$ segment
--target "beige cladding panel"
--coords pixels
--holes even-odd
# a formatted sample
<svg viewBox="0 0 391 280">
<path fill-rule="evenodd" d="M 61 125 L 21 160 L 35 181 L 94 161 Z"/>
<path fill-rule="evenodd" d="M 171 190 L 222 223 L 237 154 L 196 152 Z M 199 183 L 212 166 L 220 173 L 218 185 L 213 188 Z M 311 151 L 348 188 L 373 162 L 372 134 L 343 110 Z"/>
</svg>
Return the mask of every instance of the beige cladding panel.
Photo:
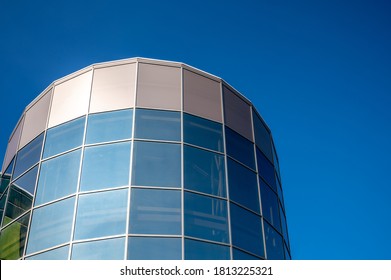
<svg viewBox="0 0 391 280">
<path fill-rule="evenodd" d="M 92 76 L 92 70 L 85 73 L 71 79 L 56 86 L 55 85 L 49 120 L 48 128 L 52 127 L 76 118 L 87 114 L 89 101 Z"/>
<path fill-rule="evenodd" d="M 141 107 L 158 109 L 177 110 L 181 110 L 181 68 L 149 64 L 139 63 L 138 73 L 137 96 L 137 106 Z"/>
<path fill-rule="evenodd" d="M 30 108 L 28 110 L 25 115 L 24 125 L 19 146 L 19 150 L 23 147 L 45 130 L 46 126 L 49 109 L 50 105 L 51 95 L 51 90 L 42 97 Z"/>
<path fill-rule="evenodd" d="M 222 122 L 221 94 L 220 83 L 200 75 L 194 73 L 184 69 L 184 111 L 198 116 L 218 122 Z"/>
<path fill-rule="evenodd" d="M 92 113 L 115 110 L 124 109 L 134 107 L 134 95 L 135 87 L 136 67 L 136 63 L 129 64 L 104 68 L 96 69 L 94 71 L 90 107 L 90 112 Z"/>
<path fill-rule="evenodd" d="M 3 163 L 2 172 L 4 172 L 7 167 L 16 153 L 18 149 L 20 136 L 23 126 L 24 121 L 24 117 L 23 117 L 15 129 L 15 130 L 13 134 L 8 143 L 8 144 L 4 161 Z"/>
</svg>

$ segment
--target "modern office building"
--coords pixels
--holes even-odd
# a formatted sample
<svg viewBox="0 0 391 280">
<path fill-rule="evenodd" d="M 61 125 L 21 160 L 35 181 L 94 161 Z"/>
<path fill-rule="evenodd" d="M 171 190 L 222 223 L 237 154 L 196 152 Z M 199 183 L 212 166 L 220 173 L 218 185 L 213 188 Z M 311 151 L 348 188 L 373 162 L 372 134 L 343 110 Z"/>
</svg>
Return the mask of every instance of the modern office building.
<svg viewBox="0 0 391 280">
<path fill-rule="evenodd" d="M 54 82 L 26 107 L 10 138 L 1 172 L 1 210 L 0 259 L 271 259 L 290 259 L 290 249 L 277 155 L 269 129 L 251 102 L 222 79 L 181 63 L 137 58 L 92 65 Z"/>
</svg>

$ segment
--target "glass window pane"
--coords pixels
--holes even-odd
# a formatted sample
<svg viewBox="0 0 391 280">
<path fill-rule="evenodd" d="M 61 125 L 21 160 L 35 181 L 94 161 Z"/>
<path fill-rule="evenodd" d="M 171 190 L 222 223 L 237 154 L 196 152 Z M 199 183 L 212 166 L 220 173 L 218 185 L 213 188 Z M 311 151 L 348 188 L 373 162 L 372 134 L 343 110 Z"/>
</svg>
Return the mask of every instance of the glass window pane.
<svg viewBox="0 0 391 280">
<path fill-rule="evenodd" d="M 123 110 L 119 111 L 102 113 L 89 115 L 88 119 L 88 123 L 86 135 L 86 144 L 105 142 L 118 140 L 131 138 L 133 117 L 133 110 Z"/>
<path fill-rule="evenodd" d="M 185 183 L 184 181 L 185 188 L 201 192 L 218 196 L 225 197 L 226 195 L 225 170 L 225 165 L 224 156 L 211 152 L 195 148 L 188 146 L 184 146 L 184 169 Z"/>
<path fill-rule="evenodd" d="M 287 226 L 286 218 L 283 212 L 281 207 L 279 207 L 280 211 L 281 223 L 283 225 L 281 225 L 284 238 L 286 243 L 289 244 L 289 242 Z"/>
<path fill-rule="evenodd" d="M 291 257 L 287 247 L 285 246 L 284 245 L 285 257 L 286 260 L 291 260 Z"/>
<path fill-rule="evenodd" d="M 284 259 L 284 255 L 283 242 L 281 235 L 280 235 L 266 222 L 264 223 L 265 231 L 265 238 L 267 253 L 267 259 L 272 260 L 282 260 Z"/>
<path fill-rule="evenodd" d="M 182 243 L 181 238 L 175 238 L 153 237 L 130 237 L 128 247 L 128 259 L 131 260 L 181 260 L 182 252 Z"/>
<path fill-rule="evenodd" d="M 36 138 L 22 149 L 19 151 L 17 157 L 14 171 L 13 178 L 17 177 L 29 168 L 38 162 L 40 158 L 42 146 L 43 138 L 43 134 L 42 134 Z"/>
<path fill-rule="evenodd" d="M 183 118 L 184 142 L 217 151 L 222 152 L 224 151 L 223 136 L 222 129 L 222 125 L 219 123 L 211 121 L 198 117 L 184 113 Z"/>
<path fill-rule="evenodd" d="M 261 177 L 276 191 L 277 191 L 276 186 L 275 176 L 274 169 L 273 165 L 269 162 L 262 152 L 260 152 L 257 148 L 257 155 L 258 171 Z"/>
<path fill-rule="evenodd" d="M 181 187 L 181 148 L 180 144 L 162 143 L 146 142 L 134 141 L 134 157 L 133 164 L 132 185 L 149 186 L 174 187 Z"/>
<path fill-rule="evenodd" d="M 18 149 L 19 145 L 19 141 L 24 121 L 24 116 L 22 116 L 17 125 L 14 129 L 13 133 L 12 133 L 8 143 L 6 152 L 5 157 L 3 162 L 2 171 L 9 166 L 9 164 L 14 158 Z"/>
<path fill-rule="evenodd" d="M 0 235 L 0 260 L 14 260 L 19 259 L 22 255 L 24 250 L 26 239 L 28 222 L 29 224 L 30 214 L 28 213 L 5 228 L 1 230 Z"/>
<path fill-rule="evenodd" d="M 230 250 L 228 246 L 226 246 L 210 243 L 199 241 L 189 239 L 185 239 L 185 260 L 230 260 Z"/>
<path fill-rule="evenodd" d="M 260 217 L 232 203 L 230 205 L 231 228 L 232 232 L 232 244 L 249 252 L 255 254 L 259 256 L 264 257 L 264 248 L 262 232 L 262 223 Z"/>
<path fill-rule="evenodd" d="M 226 127 L 225 131 L 226 137 L 226 144 L 227 154 L 251 168 L 255 170 L 254 147 L 252 143 L 245 138 L 241 136 L 237 133 L 227 127 Z"/>
<path fill-rule="evenodd" d="M 68 244 L 67 246 L 63 246 L 55 249 L 44 252 L 30 257 L 27 257 L 26 260 L 67 260 L 68 258 L 69 248 Z"/>
<path fill-rule="evenodd" d="M 12 184 L 9 191 L 7 204 L 5 210 L 5 214 L 3 220 L 3 226 L 9 223 L 14 219 L 18 217 L 27 211 L 31 209 L 33 197 L 33 195 L 20 188 L 16 185 Z"/>
<path fill-rule="evenodd" d="M 39 205 L 71 194 L 77 191 L 77 186 L 80 163 L 81 151 L 80 149 L 70 153 L 51 159 L 42 163 L 38 182 L 37 191 L 35 202 L 35 205 Z"/>
<path fill-rule="evenodd" d="M 233 260 L 257 260 L 261 259 L 257 257 L 250 254 L 244 252 L 240 250 L 233 248 Z"/>
<path fill-rule="evenodd" d="M 77 210 L 74 239 L 76 240 L 101 237 L 120 234 L 124 234 L 126 226 L 126 217 L 128 196 L 128 192 L 127 188 L 122 190 L 119 190 L 80 195 Z"/>
<path fill-rule="evenodd" d="M 227 206 L 227 201 L 209 197 L 192 193 L 185 192 L 184 204 L 185 226 L 185 235 L 220 242 L 229 242 L 228 231 Z"/>
<path fill-rule="evenodd" d="M 152 189 L 142 189 L 132 188 L 131 195 L 131 205 L 130 212 L 129 233 L 148 234 L 181 234 L 181 192 L 179 191 Z"/>
<path fill-rule="evenodd" d="M 72 255 L 71 259 L 74 260 L 123 260 L 124 258 L 125 242 L 125 238 L 116 238 L 114 239 L 100 240 L 96 241 L 80 243 L 74 244 L 72 250 Z"/>
<path fill-rule="evenodd" d="M 258 189 L 257 177 L 255 173 L 247 168 L 236 162 L 228 158 L 228 171 L 229 193 L 230 199 L 260 214 L 259 202 Z"/>
<path fill-rule="evenodd" d="M 75 198 L 72 197 L 34 210 L 31 223 L 27 248 L 27 254 L 28 254 L 58 245 L 69 241 L 71 237 L 71 233 L 74 209 Z"/>
<path fill-rule="evenodd" d="M 130 156 L 131 142 L 123 142 L 125 143 L 120 143 L 89 147 L 85 148 L 80 187 L 81 191 L 95 190 L 113 187 L 125 186 L 129 184 Z"/>
<path fill-rule="evenodd" d="M 269 186 L 268 186 L 264 183 L 262 179 L 260 179 L 261 196 L 262 206 L 262 211 L 264 218 L 268 220 L 277 230 L 281 231 L 281 227 L 279 213 L 279 205 L 277 195 L 271 190 Z"/>
<path fill-rule="evenodd" d="M 137 109 L 136 111 L 135 138 L 144 139 L 166 140 L 179 141 L 181 140 L 181 133 L 180 112 L 166 111 L 157 110 Z"/>
<path fill-rule="evenodd" d="M 32 195 L 33 195 L 35 191 L 35 187 L 38 169 L 38 165 L 37 165 L 13 183 L 16 187 L 22 189 Z"/>
<path fill-rule="evenodd" d="M 254 131 L 255 137 L 255 141 L 258 148 L 262 150 L 271 162 L 273 159 L 271 142 L 271 138 L 270 134 L 268 130 L 264 124 L 255 112 L 253 112 Z"/>
<path fill-rule="evenodd" d="M 83 117 L 66 123 L 48 130 L 46 136 L 43 158 L 46 158 L 71 149 L 82 145 L 84 133 L 85 117 Z"/>
</svg>

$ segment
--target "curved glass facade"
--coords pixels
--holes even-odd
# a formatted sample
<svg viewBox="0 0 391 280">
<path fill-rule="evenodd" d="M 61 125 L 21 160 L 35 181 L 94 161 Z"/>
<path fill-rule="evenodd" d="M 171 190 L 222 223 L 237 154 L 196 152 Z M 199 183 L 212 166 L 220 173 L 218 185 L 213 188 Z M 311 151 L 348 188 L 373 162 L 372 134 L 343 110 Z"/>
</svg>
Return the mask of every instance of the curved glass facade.
<svg viewBox="0 0 391 280">
<path fill-rule="evenodd" d="M 136 58 L 93 65 L 54 82 L 26 108 L 10 138 L 1 173 L 0 206 L 1 227 L 0 238 L 0 259 L 257 259 L 291 259 L 278 159 L 270 131 L 252 104 L 222 79 L 181 63 Z"/>
</svg>

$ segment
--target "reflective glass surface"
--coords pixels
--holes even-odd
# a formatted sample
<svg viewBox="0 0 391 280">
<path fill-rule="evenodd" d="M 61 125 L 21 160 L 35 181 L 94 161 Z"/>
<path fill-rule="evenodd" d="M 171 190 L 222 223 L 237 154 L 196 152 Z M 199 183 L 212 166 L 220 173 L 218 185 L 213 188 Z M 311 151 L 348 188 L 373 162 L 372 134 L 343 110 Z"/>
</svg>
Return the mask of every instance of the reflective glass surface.
<svg viewBox="0 0 391 280">
<path fill-rule="evenodd" d="M 112 141 L 131 138 L 133 117 L 133 110 L 124 110 L 94 114 L 89 115 L 86 136 L 86 144 L 90 144 L 104 142 Z"/>
<path fill-rule="evenodd" d="M 28 213 L 19 219 L 15 221 L 2 230 L 0 234 L 0 260 L 15 260 L 20 258 L 23 254 L 24 249 L 26 240 L 27 231 L 27 227 L 29 222 L 30 214 Z"/>
<path fill-rule="evenodd" d="M 266 183 L 265 184 L 261 178 L 260 180 L 262 208 L 264 218 L 268 220 L 277 230 L 281 230 L 281 227 L 279 213 L 279 205 L 277 196 L 270 188 Z"/>
<path fill-rule="evenodd" d="M 279 207 L 280 211 L 281 223 L 282 230 L 284 238 L 287 244 L 289 244 L 289 242 L 287 226 L 286 218 L 283 212 L 281 207 Z"/>
<path fill-rule="evenodd" d="M 33 195 L 35 191 L 35 187 L 38 169 L 38 165 L 37 165 L 13 183 L 14 186 L 16 187 L 24 190 L 30 194 Z"/>
<path fill-rule="evenodd" d="M 232 203 L 230 205 L 231 228 L 232 232 L 232 244 L 247 251 L 262 257 L 264 257 L 264 248 L 262 232 L 262 223 L 260 217 Z"/>
<path fill-rule="evenodd" d="M 258 171 L 261 177 L 276 191 L 277 191 L 276 187 L 276 183 L 274 169 L 273 165 L 269 162 L 267 158 L 257 149 L 257 155 Z"/>
<path fill-rule="evenodd" d="M 181 192 L 173 190 L 143 189 L 132 188 L 131 195 L 131 206 L 130 211 L 129 232 L 131 233 L 144 234 L 181 234 Z"/>
<path fill-rule="evenodd" d="M 71 194 L 76 192 L 77 186 L 80 163 L 81 151 L 80 149 L 70 153 L 51 159 L 42 163 L 38 182 L 37 191 L 35 202 L 35 205 L 39 205 Z"/>
<path fill-rule="evenodd" d="M 201 192 L 218 196 L 225 197 L 226 195 L 225 170 L 225 165 L 224 156 L 211 152 L 188 146 L 184 146 L 184 184 L 185 188 Z"/>
<path fill-rule="evenodd" d="M 225 200 L 218 199 L 192 193 L 188 192 L 185 192 L 184 202 L 185 230 L 185 235 L 220 242 L 229 242 L 228 231 L 227 204 Z"/>
<path fill-rule="evenodd" d="M 268 131 L 266 127 L 261 120 L 254 111 L 253 113 L 254 131 L 256 146 L 257 144 L 258 148 L 262 150 L 269 159 L 271 162 L 273 159 L 272 150 L 270 133 Z"/>
<path fill-rule="evenodd" d="M 24 190 L 19 188 L 15 185 L 12 184 L 9 191 L 7 204 L 5 210 L 5 212 L 3 220 L 3 226 L 7 224 L 30 209 L 32 205 L 33 196 L 29 193 Z"/>
<path fill-rule="evenodd" d="M 129 176 L 130 154 L 131 143 L 129 142 L 103 145 L 85 148 L 80 187 L 81 191 L 97 190 L 106 188 L 124 186 L 129 184 Z"/>
<path fill-rule="evenodd" d="M 80 195 L 78 203 L 75 227 L 74 239 L 76 240 L 101 237 L 120 234 L 124 234 L 126 226 L 126 217 L 128 196 L 128 192 L 127 188 L 122 190 L 119 190 L 95 193 L 91 194 Z"/>
<path fill-rule="evenodd" d="M 291 257 L 289 252 L 286 246 L 284 246 L 285 258 L 287 260 L 291 260 Z"/>
<path fill-rule="evenodd" d="M 180 144 L 162 143 L 148 142 L 134 141 L 134 148 L 133 170 L 132 179 L 132 185 L 149 186 L 174 187 L 181 187 L 181 148 Z"/>
<path fill-rule="evenodd" d="M 123 260 L 124 256 L 125 238 L 117 238 L 113 239 L 110 239 L 94 241 L 79 243 L 73 245 L 71 259 L 74 260 Z"/>
<path fill-rule="evenodd" d="M 188 260 L 230 260 L 230 250 L 228 246 L 226 246 L 210 243 L 199 241 L 189 239 L 185 239 L 185 259 Z"/>
<path fill-rule="evenodd" d="M 135 136 L 135 138 L 144 139 L 167 140 L 180 141 L 181 137 L 181 133 L 180 112 L 156 110 L 140 109 L 136 109 Z"/>
<path fill-rule="evenodd" d="M 15 159 L 15 157 L 14 157 L 6 169 L 3 174 L 3 178 L 4 176 L 8 178 L 9 177 L 11 177 L 14 165 Z"/>
<path fill-rule="evenodd" d="M 182 255 L 182 243 L 181 238 L 150 237 L 130 237 L 128 245 L 128 259 L 131 260 L 180 260 Z"/>
<path fill-rule="evenodd" d="M 258 260 L 261 258 L 258 258 L 252 255 L 237 249 L 233 248 L 233 260 Z"/>
<path fill-rule="evenodd" d="M 85 120 L 85 116 L 80 118 L 76 119 L 52 128 L 47 131 L 44 150 L 43 159 L 54 155 L 71 149 L 77 147 L 81 145 L 83 141 Z"/>
<path fill-rule="evenodd" d="M 67 245 L 68 246 L 63 246 L 55 249 L 44 252 L 30 257 L 26 258 L 26 260 L 67 260 L 68 258 L 69 250 L 69 246 Z"/>
<path fill-rule="evenodd" d="M 264 223 L 265 231 L 265 238 L 267 253 L 267 259 L 274 260 L 282 260 L 284 259 L 284 255 L 283 242 L 281 235 L 280 235 L 266 222 Z"/>
<path fill-rule="evenodd" d="M 222 124 L 208 120 L 188 114 L 184 113 L 183 118 L 184 142 L 217 151 L 222 152 L 224 151 L 223 137 L 222 128 Z"/>
<path fill-rule="evenodd" d="M 33 210 L 33 212 L 28 241 L 27 249 L 26 253 L 28 254 L 48 248 L 70 241 L 74 209 L 75 198 L 73 197 Z"/>
<path fill-rule="evenodd" d="M 260 212 L 259 203 L 258 189 L 257 176 L 254 172 L 238 163 L 228 158 L 228 173 L 229 191 L 230 199 L 258 213 Z"/>
<path fill-rule="evenodd" d="M 31 142 L 24 147 L 18 153 L 14 170 L 13 178 L 17 177 L 29 168 L 38 162 L 40 158 L 42 146 L 43 138 L 43 134 L 41 134 Z"/>
<path fill-rule="evenodd" d="M 254 146 L 251 142 L 242 136 L 227 127 L 225 128 L 226 140 L 226 144 L 227 154 L 251 168 L 255 170 Z"/>
</svg>

